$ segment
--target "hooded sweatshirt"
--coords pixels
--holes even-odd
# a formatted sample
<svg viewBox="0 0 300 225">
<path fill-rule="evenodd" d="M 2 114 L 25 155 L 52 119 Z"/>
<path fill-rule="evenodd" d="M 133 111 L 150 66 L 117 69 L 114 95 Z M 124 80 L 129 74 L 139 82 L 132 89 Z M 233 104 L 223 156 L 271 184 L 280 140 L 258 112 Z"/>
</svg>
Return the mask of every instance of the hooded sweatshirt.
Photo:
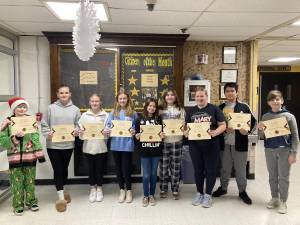
<svg viewBox="0 0 300 225">
<path fill-rule="evenodd" d="M 58 100 L 52 104 L 48 106 L 48 113 L 46 121 L 43 120 L 41 123 L 42 133 L 46 138 L 50 132 L 53 125 L 69 124 L 73 124 L 75 128 L 79 129 L 78 122 L 81 114 L 79 108 L 74 105 L 73 105 L 72 101 L 69 101 L 69 103 L 65 105 L 64 105 Z M 48 139 L 47 140 L 47 148 L 58 149 L 62 150 L 69 149 L 73 149 L 74 147 L 74 141 L 68 142 L 52 143 L 52 141 Z"/>
<path fill-rule="evenodd" d="M 286 117 L 291 133 L 292 134 L 288 135 L 276 137 L 266 139 L 264 137 L 263 131 L 259 131 L 259 136 L 265 139 L 264 143 L 265 148 L 273 149 L 280 148 L 288 147 L 289 148 L 291 153 L 296 154 L 297 152 L 299 142 L 299 138 L 297 126 L 297 123 L 294 115 L 292 114 L 287 110 L 283 108 L 281 111 L 275 112 L 270 111 L 263 115 L 262 118 L 262 122 L 268 120 L 274 119 L 282 117 Z"/>
</svg>

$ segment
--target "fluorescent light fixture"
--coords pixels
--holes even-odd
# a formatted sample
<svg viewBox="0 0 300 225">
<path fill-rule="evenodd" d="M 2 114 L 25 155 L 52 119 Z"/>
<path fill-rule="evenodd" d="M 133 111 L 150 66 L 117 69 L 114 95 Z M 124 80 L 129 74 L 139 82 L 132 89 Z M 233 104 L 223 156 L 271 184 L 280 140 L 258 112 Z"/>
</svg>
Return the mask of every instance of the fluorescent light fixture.
<svg viewBox="0 0 300 225">
<path fill-rule="evenodd" d="M 300 26 L 300 20 L 295 21 L 297 22 L 292 23 L 292 25 L 296 26 Z"/>
<path fill-rule="evenodd" d="M 48 1 L 44 4 L 46 4 L 47 8 L 55 14 L 59 19 L 67 21 L 74 20 L 76 19 L 76 13 L 78 10 L 80 2 L 62 2 Z M 101 20 L 99 21 L 105 22 L 109 21 L 108 10 L 107 6 L 103 3 L 97 2 L 98 3 L 94 3 L 95 8 L 97 12 L 96 13 L 97 17 Z"/>
<path fill-rule="evenodd" d="M 300 60 L 300 57 L 277 57 L 279 58 L 274 58 L 267 61 L 269 62 L 290 62 Z"/>
</svg>

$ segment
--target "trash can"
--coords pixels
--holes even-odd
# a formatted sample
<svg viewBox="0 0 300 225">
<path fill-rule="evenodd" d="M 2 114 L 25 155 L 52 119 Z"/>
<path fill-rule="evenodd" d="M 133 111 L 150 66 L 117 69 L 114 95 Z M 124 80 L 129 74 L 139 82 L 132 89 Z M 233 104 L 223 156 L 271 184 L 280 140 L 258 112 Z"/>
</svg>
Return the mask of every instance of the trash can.
<svg viewBox="0 0 300 225">
<path fill-rule="evenodd" d="M 189 147 L 188 145 L 184 145 L 182 148 L 182 152 L 181 169 L 181 178 L 183 183 L 186 184 L 195 184 L 194 174 L 194 170 L 192 162 L 189 151 Z"/>
</svg>

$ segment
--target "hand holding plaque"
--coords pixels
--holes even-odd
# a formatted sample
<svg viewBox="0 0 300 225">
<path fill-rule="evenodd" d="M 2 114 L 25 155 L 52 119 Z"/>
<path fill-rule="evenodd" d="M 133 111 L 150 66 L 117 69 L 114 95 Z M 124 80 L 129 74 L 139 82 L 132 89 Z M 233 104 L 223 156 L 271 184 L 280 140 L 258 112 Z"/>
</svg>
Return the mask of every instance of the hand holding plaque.
<svg viewBox="0 0 300 225">
<path fill-rule="evenodd" d="M 167 136 L 179 136 L 183 135 L 183 133 L 184 121 L 179 119 L 165 119 L 167 120 L 163 120 L 163 131 L 166 137 Z"/>
<path fill-rule="evenodd" d="M 74 133 L 74 125 L 67 124 L 65 125 L 53 125 L 52 128 L 53 133 L 52 140 L 53 143 L 66 142 L 73 141 L 75 140 Z"/>
<path fill-rule="evenodd" d="M 83 131 L 83 133 L 81 137 L 84 140 L 91 140 L 100 139 L 104 139 L 104 136 L 102 132 L 103 132 L 104 128 L 104 124 L 102 123 L 87 123 L 82 125 Z"/>
<path fill-rule="evenodd" d="M 247 131 L 250 131 L 251 125 L 251 114 L 245 113 L 229 113 L 228 120 L 228 127 L 234 129 L 234 130 L 238 130 L 243 129 Z"/>
<path fill-rule="evenodd" d="M 37 132 L 37 126 L 36 117 L 34 116 L 23 116 L 21 117 L 11 117 L 11 129 L 12 135 L 16 135 L 18 132 L 22 132 L 25 134 L 33 133 Z"/>
<path fill-rule="evenodd" d="M 143 142 L 161 142 L 162 140 L 160 135 L 162 127 L 160 126 L 162 125 L 141 125 L 140 128 L 141 132 L 140 133 L 140 141 Z"/>
<path fill-rule="evenodd" d="M 188 139 L 191 140 L 206 140 L 211 139 L 211 137 L 209 133 L 208 133 L 210 129 L 210 122 L 201 122 L 199 123 L 189 123 L 187 124 L 188 130 Z"/>
<path fill-rule="evenodd" d="M 288 125 L 288 123 L 285 117 L 282 117 L 274 119 L 265 121 L 262 122 L 264 126 L 263 130 L 264 130 L 265 137 L 268 139 L 269 138 L 281 136 L 287 135 L 291 134 L 290 129 Z"/>
<path fill-rule="evenodd" d="M 132 137 L 132 135 L 130 131 L 132 126 L 132 121 L 114 120 L 112 120 L 112 126 L 110 136 L 113 137 Z"/>
</svg>

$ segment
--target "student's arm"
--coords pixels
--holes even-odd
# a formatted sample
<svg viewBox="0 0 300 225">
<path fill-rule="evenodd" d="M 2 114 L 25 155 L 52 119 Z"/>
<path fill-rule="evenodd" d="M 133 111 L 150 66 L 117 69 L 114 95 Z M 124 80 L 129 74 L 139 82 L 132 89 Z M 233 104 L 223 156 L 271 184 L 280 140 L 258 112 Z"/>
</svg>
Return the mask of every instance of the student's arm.
<svg viewBox="0 0 300 225">
<path fill-rule="evenodd" d="M 0 146 L 5 149 L 7 150 L 11 148 L 13 143 L 12 142 L 11 138 L 9 134 L 9 127 L 7 127 L 2 131 L 0 133 Z"/>
<path fill-rule="evenodd" d="M 253 133 L 255 129 L 257 122 L 257 121 L 253 114 L 248 105 L 245 106 L 247 106 L 247 109 L 246 113 L 250 113 L 251 115 L 251 124 L 249 133 Z"/>
<path fill-rule="evenodd" d="M 294 115 L 292 115 L 292 117 L 288 120 L 288 124 L 290 128 L 291 134 L 291 153 L 295 155 L 297 154 L 297 152 L 299 145 L 299 137 L 297 125 L 296 119 Z"/>
<path fill-rule="evenodd" d="M 31 139 L 33 146 L 34 154 L 37 158 L 40 163 L 47 161 L 45 159 L 45 157 L 43 153 L 43 149 L 42 151 L 43 147 L 41 143 L 40 144 L 39 133 L 34 133 L 32 134 L 31 135 Z"/>
<path fill-rule="evenodd" d="M 257 126 L 258 130 L 258 136 L 260 140 L 264 140 L 265 138 L 264 132 L 263 129 L 263 121 L 267 120 L 265 118 L 265 113 L 262 117 L 260 122 L 259 122 Z"/>
<path fill-rule="evenodd" d="M 51 129 L 49 125 L 51 116 L 51 111 L 50 106 L 48 106 L 47 119 L 48 120 L 42 119 L 41 122 L 41 132 L 43 136 L 47 138 L 51 132 Z"/>
<path fill-rule="evenodd" d="M 210 132 L 211 136 L 214 137 L 219 135 L 223 133 L 226 129 L 226 125 L 225 118 L 223 112 L 218 108 L 220 107 L 216 107 L 215 115 L 218 126 L 216 130 Z"/>
</svg>

